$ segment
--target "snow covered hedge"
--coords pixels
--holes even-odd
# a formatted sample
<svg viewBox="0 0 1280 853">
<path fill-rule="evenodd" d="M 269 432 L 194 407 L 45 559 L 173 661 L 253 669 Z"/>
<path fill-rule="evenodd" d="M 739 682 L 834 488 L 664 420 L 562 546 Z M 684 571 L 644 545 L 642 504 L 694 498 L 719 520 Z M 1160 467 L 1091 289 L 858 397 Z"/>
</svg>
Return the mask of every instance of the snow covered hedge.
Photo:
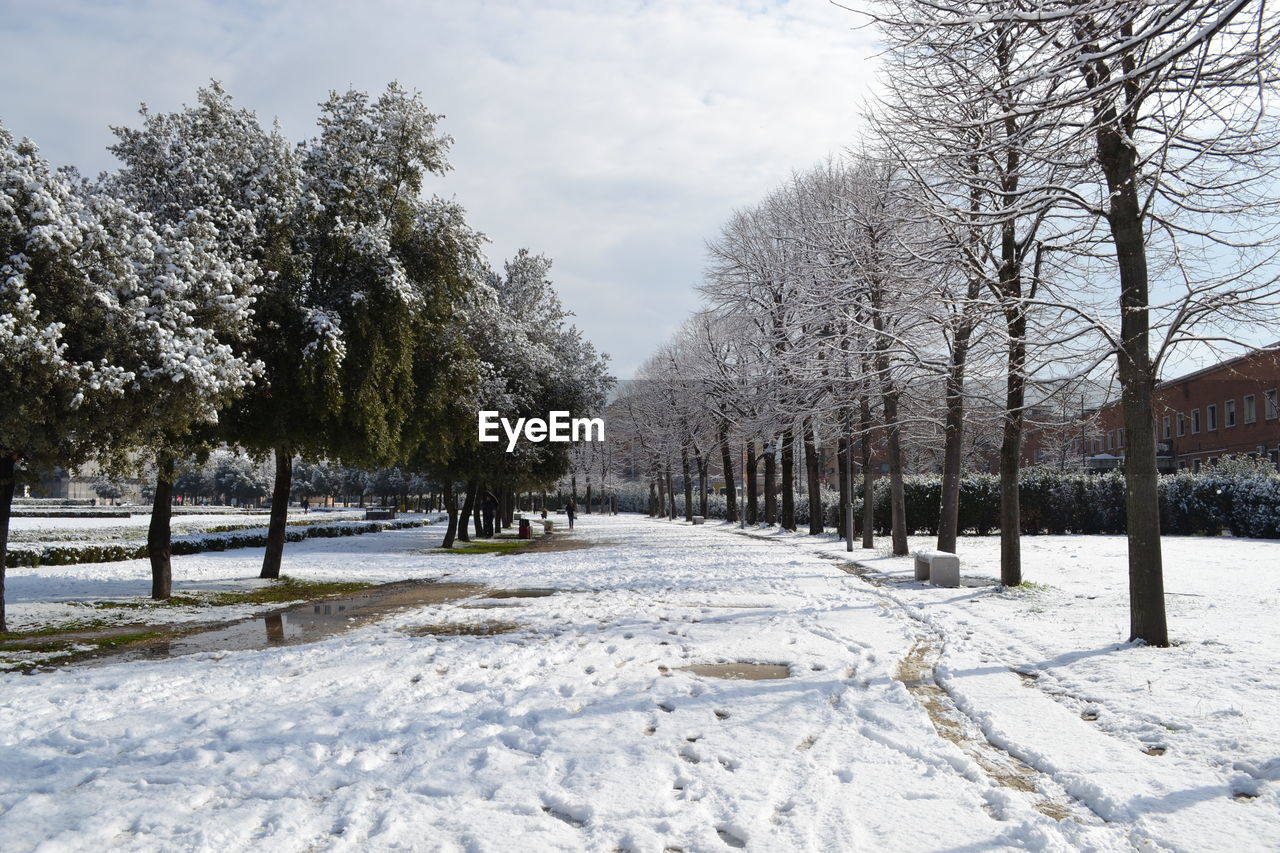
<svg viewBox="0 0 1280 853">
<path fill-rule="evenodd" d="M 64 543 L 24 546 L 15 544 L 8 552 L 6 562 L 8 567 L 33 567 L 41 565 L 64 565 L 142 559 L 148 557 L 146 541 Z M 175 556 L 248 547 L 262 547 L 266 545 L 267 527 L 213 533 L 205 532 L 172 537 L 172 552 Z M 389 521 L 350 521 L 286 527 L 286 541 L 296 542 L 308 538 L 330 538 L 424 526 L 421 519 L 402 519 Z"/>
<path fill-rule="evenodd" d="M 1165 535 L 1218 535 L 1224 532 L 1248 538 L 1280 538 L 1280 474 L 1266 462 L 1247 459 L 1226 459 L 1196 475 L 1186 471 L 1160 478 L 1161 528 Z M 1030 467 L 1019 479 L 1023 534 L 1124 534 L 1126 518 L 1123 473 L 1087 474 Z M 981 535 L 999 532 L 999 480 L 995 474 L 966 474 L 961 483 L 959 526 L 962 532 Z M 942 482 L 938 476 L 915 475 L 904 478 L 907 528 L 910 534 L 936 535 Z M 873 492 L 877 533 L 887 535 L 890 531 L 889 482 L 885 477 L 877 479 Z M 648 485 L 633 483 L 617 490 L 619 511 L 647 512 Z M 838 511 L 838 493 L 822 488 L 825 526 L 834 529 Z M 796 492 L 796 525 L 808 525 L 808 504 L 804 493 Z M 725 518 L 725 497 L 710 495 L 708 509 L 709 517 Z M 683 515 L 683 493 L 677 489 L 676 508 Z M 862 504 L 860 495 L 855 502 L 855 513 L 860 520 Z"/>
</svg>

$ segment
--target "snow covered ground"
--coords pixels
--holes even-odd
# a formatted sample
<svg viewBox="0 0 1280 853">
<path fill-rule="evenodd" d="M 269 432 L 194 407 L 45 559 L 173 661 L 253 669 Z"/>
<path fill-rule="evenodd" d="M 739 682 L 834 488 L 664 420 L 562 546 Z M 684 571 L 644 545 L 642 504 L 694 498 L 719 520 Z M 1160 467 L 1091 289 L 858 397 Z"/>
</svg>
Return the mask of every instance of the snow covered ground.
<svg viewBox="0 0 1280 853">
<path fill-rule="evenodd" d="M 1166 568 L 1173 649 L 1126 645 L 1124 542 L 1108 537 L 1040 537 L 1023 540 L 1028 589 L 999 591 L 996 539 L 962 541 L 964 588 L 935 589 L 912 581 L 909 561 L 854 551 L 873 572 L 865 578 L 845 571 L 843 545 L 828 539 L 620 517 L 582 516 L 573 535 L 593 548 L 499 556 L 432 553 L 439 527 L 289 544 L 285 572 L 306 580 L 441 577 L 502 587 L 555 587 L 549 597 L 480 600 L 418 608 L 315 644 L 0 675 L 0 850 L 557 850 L 700 851 L 1267 850 L 1280 843 L 1280 645 L 1273 626 L 1280 589 L 1280 542 L 1167 539 Z M 146 562 L 126 563 L 10 570 L 9 601 L 14 622 L 47 620 L 70 600 L 147 594 Z M 175 559 L 176 590 L 253 584 L 260 548 Z M 758 681 L 707 678 L 680 669 L 690 664 L 742 660 L 787 665 L 789 678 Z M 517 625 L 516 631 L 482 636 L 415 634 L 423 627 L 496 620 Z"/>
</svg>

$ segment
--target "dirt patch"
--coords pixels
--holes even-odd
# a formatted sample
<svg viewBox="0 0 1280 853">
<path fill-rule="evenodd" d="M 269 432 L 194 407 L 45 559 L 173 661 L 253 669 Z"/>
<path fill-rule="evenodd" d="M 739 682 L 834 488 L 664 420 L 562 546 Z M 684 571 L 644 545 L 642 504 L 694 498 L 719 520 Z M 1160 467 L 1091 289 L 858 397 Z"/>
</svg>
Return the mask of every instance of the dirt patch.
<svg viewBox="0 0 1280 853">
<path fill-rule="evenodd" d="M 503 589 L 493 590 L 488 593 L 486 597 L 490 599 L 505 599 L 549 597 L 558 591 L 552 588 L 513 588 L 511 589 Z"/>
<path fill-rule="evenodd" d="M 894 677 L 901 682 L 926 711 L 939 735 L 960 747 L 993 781 L 1005 787 L 1031 794 L 1038 793 L 1034 781 L 1038 773 L 1019 759 L 995 746 L 977 733 L 945 691 L 934 682 L 934 673 L 940 651 L 926 639 L 918 639 L 901 663 Z M 1039 812 L 1060 821 L 1071 816 L 1063 805 L 1041 798 L 1032 805 Z"/>
<path fill-rule="evenodd" d="M 784 665 L 749 662 L 733 662 L 716 664 L 698 664 L 676 668 L 701 676 L 727 679 L 762 680 L 784 679 L 790 676 L 790 668 Z"/>
<path fill-rule="evenodd" d="M 604 543 L 599 541 L 590 541 L 578 538 L 571 534 L 562 532 L 537 536 L 528 543 L 525 547 L 505 552 L 506 556 L 514 556 L 534 552 L 560 552 L 589 549 Z"/>
<path fill-rule="evenodd" d="M 492 621 L 457 623 L 446 623 L 411 626 L 401 629 L 406 633 L 412 636 L 422 637 L 429 636 L 487 636 L 508 633 L 518 630 L 523 626 L 513 622 Z"/>
</svg>

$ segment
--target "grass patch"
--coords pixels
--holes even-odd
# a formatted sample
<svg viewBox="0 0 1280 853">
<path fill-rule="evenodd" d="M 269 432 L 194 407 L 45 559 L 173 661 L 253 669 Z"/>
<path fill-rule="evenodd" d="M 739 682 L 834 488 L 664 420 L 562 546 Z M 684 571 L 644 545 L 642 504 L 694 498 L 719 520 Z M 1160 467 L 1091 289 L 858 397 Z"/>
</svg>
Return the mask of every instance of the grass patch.
<svg viewBox="0 0 1280 853">
<path fill-rule="evenodd" d="M 0 632 L 0 641 L 8 645 L 9 641 L 21 640 L 29 638 L 55 636 L 67 633 L 94 631 L 119 626 L 117 623 L 102 619 L 78 619 L 28 631 L 14 632 Z"/>
<path fill-rule="evenodd" d="M 451 549 L 439 549 L 448 553 L 465 554 L 499 554 L 511 552 L 527 545 L 531 540 L 509 539 L 495 539 L 460 543 L 456 542 Z"/>
<path fill-rule="evenodd" d="M 92 605 L 98 609 L 127 609 L 142 610 L 160 607 L 218 607 L 248 604 L 279 604 L 305 599 L 320 599 L 349 594 L 371 588 L 378 584 L 363 582 L 332 582 L 304 581 L 285 576 L 259 588 L 241 591 L 178 595 L 162 600 L 143 599 L 119 602 L 97 602 Z"/>
<path fill-rule="evenodd" d="M 0 670 L 30 671 L 47 664 L 59 665 L 76 662 L 99 655 L 116 648 L 158 640 L 175 635 L 178 631 L 150 630 L 96 637 L 92 640 L 62 639 L 31 640 L 23 642 L 5 641 L 0 650 Z M 21 656 L 25 654 L 44 656 L 36 659 Z"/>
</svg>

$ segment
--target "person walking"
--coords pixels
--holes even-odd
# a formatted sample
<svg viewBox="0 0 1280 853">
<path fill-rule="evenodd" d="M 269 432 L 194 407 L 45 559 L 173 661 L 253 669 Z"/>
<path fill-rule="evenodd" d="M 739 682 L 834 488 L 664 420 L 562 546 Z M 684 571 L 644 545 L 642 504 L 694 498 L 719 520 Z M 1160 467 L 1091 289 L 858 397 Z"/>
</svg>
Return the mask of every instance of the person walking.
<svg viewBox="0 0 1280 853">
<path fill-rule="evenodd" d="M 490 538 L 494 536 L 496 531 L 495 522 L 499 507 L 499 501 L 491 492 L 486 491 L 481 501 L 481 505 L 483 532 L 483 536 Z"/>
<path fill-rule="evenodd" d="M 568 526 L 571 531 L 574 527 L 574 522 L 576 515 L 576 504 L 571 498 L 565 507 L 565 511 L 568 523 Z"/>
</svg>

